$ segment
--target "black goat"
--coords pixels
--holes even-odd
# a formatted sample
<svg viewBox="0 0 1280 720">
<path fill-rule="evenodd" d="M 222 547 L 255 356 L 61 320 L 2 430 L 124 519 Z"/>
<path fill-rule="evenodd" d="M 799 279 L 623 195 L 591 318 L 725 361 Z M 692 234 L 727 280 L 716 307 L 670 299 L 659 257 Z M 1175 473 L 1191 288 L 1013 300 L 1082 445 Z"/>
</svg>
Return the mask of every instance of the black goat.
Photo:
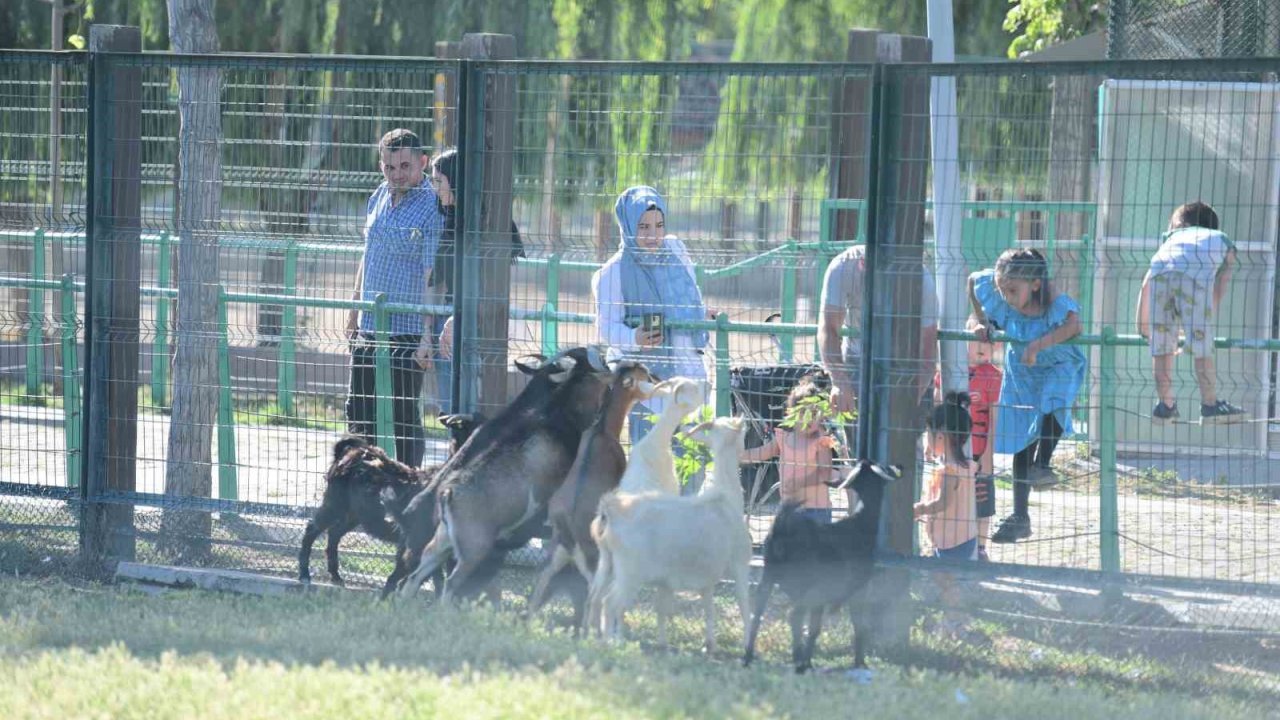
<svg viewBox="0 0 1280 720">
<path fill-rule="evenodd" d="M 825 611 L 848 603 L 854 631 L 854 663 L 856 668 L 865 668 L 865 636 L 869 630 L 861 598 L 854 598 L 868 586 L 874 570 L 873 557 L 885 485 L 901 473 L 895 465 L 886 468 L 861 459 L 838 488 L 852 486 L 861 502 L 861 507 L 842 520 L 829 524 L 820 523 L 800 514 L 799 504 L 787 503 L 778 512 L 764 546 L 764 568 L 756 594 L 752 617 L 748 627 L 744 666 L 753 662 L 756 637 L 774 585 L 780 585 L 792 603 L 789 617 L 792 634 L 793 660 L 797 674 L 810 669 Z M 807 639 L 804 632 L 806 618 L 809 622 Z"/>
<path fill-rule="evenodd" d="M 328 532 L 326 555 L 328 571 L 333 583 L 340 586 L 344 584 L 339 572 L 338 546 L 343 536 L 358 528 L 376 539 L 399 544 L 400 535 L 395 525 L 387 520 L 388 511 L 401 509 L 434 475 L 439 465 L 423 469 L 412 468 L 392 459 L 381 449 L 361 437 L 343 437 L 335 443 L 332 463 L 325 477 L 326 487 L 321 505 L 306 526 L 299 555 L 299 581 L 306 583 L 311 581 L 309 560 L 313 544 L 320 534 Z M 450 431 L 449 453 L 453 454 L 485 420 L 479 413 L 442 416 L 439 421 Z"/>
</svg>

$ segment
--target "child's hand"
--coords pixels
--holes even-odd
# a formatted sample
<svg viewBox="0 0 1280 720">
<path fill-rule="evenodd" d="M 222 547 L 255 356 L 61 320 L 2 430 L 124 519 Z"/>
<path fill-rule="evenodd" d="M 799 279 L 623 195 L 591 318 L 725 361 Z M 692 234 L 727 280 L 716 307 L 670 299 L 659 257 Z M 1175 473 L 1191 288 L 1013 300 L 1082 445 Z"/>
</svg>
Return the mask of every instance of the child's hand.
<svg viewBox="0 0 1280 720">
<path fill-rule="evenodd" d="M 980 341 L 986 343 L 991 341 L 991 333 L 992 331 L 988 323 L 984 321 L 980 321 L 972 324 L 972 331 L 978 339 Z"/>
<path fill-rule="evenodd" d="M 1031 366 L 1035 366 L 1039 350 L 1040 349 L 1038 343 L 1032 341 L 1026 348 L 1023 353 L 1022 357 L 1024 364 Z"/>
<path fill-rule="evenodd" d="M 818 441 L 820 447 L 834 450 L 837 444 L 836 440 L 833 436 L 827 435 L 823 435 Z"/>
<path fill-rule="evenodd" d="M 918 502 L 913 505 L 913 515 L 915 519 L 919 519 L 928 513 L 924 513 L 924 503 Z"/>
</svg>

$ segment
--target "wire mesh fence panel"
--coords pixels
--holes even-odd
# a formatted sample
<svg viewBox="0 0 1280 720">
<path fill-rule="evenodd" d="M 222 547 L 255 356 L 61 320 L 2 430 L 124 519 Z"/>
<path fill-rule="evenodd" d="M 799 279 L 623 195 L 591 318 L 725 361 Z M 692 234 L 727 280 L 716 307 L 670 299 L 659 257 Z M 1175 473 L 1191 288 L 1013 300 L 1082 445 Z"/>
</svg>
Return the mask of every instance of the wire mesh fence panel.
<svg viewBox="0 0 1280 720">
<path fill-rule="evenodd" d="M 118 123 L 101 130 L 111 148 L 130 147 L 137 177 L 118 170 L 95 181 L 105 186 L 134 182 L 139 231 L 113 246 L 95 238 L 96 254 L 110 254 L 124 242 L 138 243 L 136 267 L 118 271 L 111 284 L 138 297 L 135 371 L 113 380 L 119 404 L 104 410 L 106 420 L 136 428 L 136 464 L 131 483 L 99 488 L 107 504 L 142 500 L 136 525 L 142 551 L 181 557 L 188 552 L 220 564 L 292 566 L 303 518 L 320 504 L 335 442 L 346 429 L 352 350 L 366 359 L 369 383 L 356 393 L 361 433 L 415 465 L 444 459 L 443 430 L 433 423 L 410 423 L 399 414 L 436 402 L 418 372 L 401 372 L 414 361 L 395 344 L 406 320 L 422 332 L 428 274 L 438 240 L 440 211 L 424 170 L 445 108 L 434 93 L 438 75 L 455 66 L 429 62 L 225 59 L 114 55 L 97 76 L 122 72 L 136 87 L 103 100 L 100 111 L 113 118 L 132 105 L 138 117 L 137 136 L 126 137 Z M 415 171 L 395 177 L 395 204 L 385 186 L 378 140 L 395 128 L 407 128 L 402 154 L 415 164 Z M 368 209 L 380 198 L 392 218 L 374 231 L 382 254 L 365 262 L 365 240 L 373 223 Z M 94 321 L 109 324 L 130 308 L 103 298 Z M 119 216 L 108 215 L 98 224 L 118 236 Z M 98 348 L 128 354 L 135 351 L 109 340 Z M 389 274 L 387 262 L 415 269 Z M 418 458 L 404 458 L 414 436 Z M 385 363 L 396 383 L 381 377 Z M 136 411 L 122 398 L 132 392 Z"/>
<path fill-rule="evenodd" d="M 866 123 L 869 70 L 860 67 L 672 65 L 656 66 L 547 63 L 483 67 L 482 88 L 509 81 L 511 114 L 509 144 L 473 151 L 468 162 L 494 167 L 498 153 L 512 170 L 511 205 L 525 255 L 509 267 L 510 320 L 503 340 L 479 332 L 467 337 L 463 377 L 480 377 L 482 366 L 509 358 L 599 342 L 618 358 L 643 362 L 660 378 L 687 377 L 703 383 L 702 408 L 688 419 L 732 414 L 749 418 L 748 448 L 773 444 L 788 393 L 805 374 L 822 370 L 814 347 L 821 281 L 826 259 L 857 239 L 856 217 L 837 226 L 828 188 L 837 172 L 865 162 L 865 143 L 848 142 L 852 126 Z M 761 462 L 748 465 L 743 485 L 762 484 L 750 499 L 753 535 L 761 542 L 779 498 L 777 459 L 761 448 Z M 678 402 L 662 393 L 640 401 L 630 415 L 622 442 L 633 445 Z M 506 233 L 489 243 L 481 230 L 468 234 L 470 259 L 482 271 L 506 272 L 511 249 Z M 505 386 L 477 386 L 480 407 L 489 412 L 510 393 Z M 689 493 L 703 481 L 692 454 L 678 463 Z M 846 502 L 822 484 L 808 490 L 820 507 Z M 782 461 L 800 474 L 819 472 L 787 447 Z M 469 292 L 461 306 L 507 300 Z M 796 500 L 801 480 L 788 480 L 782 492 Z M 677 439 L 677 458 L 695 452 Z M 833 412 L 818 425 L 835 425 Z M 472 197 L 493 191 L 486 183 Z"/>
<path fill-rule="evenodd" d="M 1280 7 L 1265 0 L 1116 0 L 1111 7 L 1108 35 L 1108 57 L 1115 59 L 1216 58 L 1274 56 L 1280 52 Z"/>
<path fill-rule="evenodd" d="M 959 141 L 953 157 L 933 156 L 931 192 L 937 193 L 951 162 L 951 192 L 923 208 L 928 157 L 922 142 L 930 81 L 938 84 L 942 69 L 890 68 L 886 108 L 899 132 L 886 142 L 875 266 L 886 285 L 873 289 L 875 421 L 882 447 L 903 450 L 925 423 L 900 396 L 918 391 L 911 378 L 932 371 L 930 359 L 916 347 L 911 329 L 931 318 L 908 303 L 919 257 L 936 278 L 944 385 L 972 395 L 971 411 L 989 404 L 995 412 L 973 419 L 975 432 L 986 428 L 993 456 L 978 458 L 978 473 L 996 475 L 994 513 L 947 515 L 930 505 L 915 544 L 931 551 L 975 534 L 992 560 L 1032 565 L 1098 569 L 1184 578 L 1274 583 L 1274 479 L 1280 476 L 1269 454 L 1273 396 L 1276 211 L 1275 97 L 1262 65 L 1224 64 L 1188 66 L 967 68 L 957 73 L 955 114 L 934 118 L 934 133 L 952 123 Z M 929 463 L 917 494 L 926 504 L 938 502 L 942 485 L 965 496 L 965 485 L 946 485 Z M 965 326 L 1004 332 L 996 345 L 975 342 Z M 949 239 L 928 226 L 959 228 Z M 908 513 L 901 505 L 892 511 L 904 524 Z"/>
<path fill-rule="evenodd" d="M 74 554 L 77 538 L 74 516 L 64 511 L 61 500 L 79 491 L 80 438 L 77 287 L 75 280 L 81 270 L 66 245 L 66 234 L 83 228 L 86 94 L 84 58 L 71 54 L 37 53 L 1 53 L 0 58 L 0 102 L 6 109 L 0 127 L 0 479 L 7 489 L 2 503 L 5 555 L 15 568 L 32 569 L 64 562 Z"/>
</svg>

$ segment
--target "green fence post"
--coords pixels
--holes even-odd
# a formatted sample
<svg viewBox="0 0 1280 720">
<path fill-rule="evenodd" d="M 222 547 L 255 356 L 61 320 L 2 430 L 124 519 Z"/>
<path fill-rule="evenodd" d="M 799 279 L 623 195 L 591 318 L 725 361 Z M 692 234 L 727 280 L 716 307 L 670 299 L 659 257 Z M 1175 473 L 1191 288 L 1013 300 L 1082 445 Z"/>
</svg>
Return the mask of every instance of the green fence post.
<svg viewBox="0 0 1280 720">
<path fill-rule="evenodd" d="M 386 309 L 386 295 L 380 292 L 375 298 L 375 381 L 376 429 L 378 445 L 392 458 L 396 458 L 396 453 L 393 422 L 393 387 L 390 362 L 390 348 L 389 315 Z"/>
<path fill-rule="evenodd" d="M 715 344 L 716 388 L 716 416 L 721 417 L 731 416 L 731 393 L 729 365 L 729 342 L 728 317 L 726 313 L 720 312 L 716 318 Z"/>
<path fill-rule="evenodd" d="M 289 418 L 294 415 L 294 392 L 296 385 L 296 331 L 297 309 L 294 304 L 284 304 L 282 310 L 278 359 L 277 386 L 277 402 L 279 413 Z M 296 295 L 298 250 L 295 241 L 290 240 L 284 257 L 284 281 L 283 294 L 291 296 Z"/>
<path fill-rule="evenodd" d="M 1102 329 L 1100 356 L 1100 378 L 1099 393 L 1101 401 L 1099 409 L 1099 423 L 1100 495 L 1099 499 L 1100 517 L 1100 567 L 1105 572 L 1118 572 L 1120 567 L 1116 459 L 1115 393 L 1116 389 L 1116 350 L 1117 336 L 1113 327 L 1107 326 Z"/>
<path fill-rule="evenodd" d="M 542 354 L 548 357 L 554 356 L 558 350 L 558 324 L 555 315 L 556 309 L 559 305 L 560 279 L 560 267 L 561 257 L 559 253 L 554 253 L 547 259 L 547 268 L 546 299 L 544 304 L 541 330 L 542 334 Z"/>
<path fill-rule="evenodd" d="M 559 344 L 558 339 L 558 325 L 556 304 L 548 302 L 543 305 L 541 322 L 542 328 L 542 354 L 547 357 L 553 357 L 558 351 Z"/>
<path fill-rule="evenodd" d="M 42 367 L 41 348 L 43 344 L 44 302 L 45 290 L 35 286 L 45 279 L 45 232 L 43 228 L 36 228 L 33 237 L 32 260 L 32 279 L 36 281 L 28 291 L 28 329 L 27 333 L 25 381 L 27 396 L 38 396 L 41 392 L 40 384 Z"/>
<path fill-rule="evenodd" d="M 797 270 L 794 265 L 797 254 L 793 252 L 788 252 L 783 256 L 785 265 L 782 270 L 782 292 L 781 319 L 782 323 L 794 323 L 796 319 L 797 308 L 796 285 Z M 790 334 L 784 334 L 779 337 L 780 347 L 780 362 L 787 363 L 791 362 L 794 354 L 794 336 Z M 787 247 L 794 251 L 795 240 L 788 240 Z"/>
<path fill-rule="evenodd" d="M 219 285 L 217 313 L 219 327 L 218 370 L 219 381 L 218 432 L 219 496 L 221 500 L 237 500 L 238 496 L 233 398 L 232 392 L 230 351 L 229 347 L 227 303 L 224 289 Z"/>
<path fill-rule="evenodd" d="M 151 375 L 151 393 L 153 405 L 160 407 L 167 407 L 167 375 L 169 356 L 168 329 L 170 302 L 169 298 L 162 294 L 155 299 L 155 321 Z M 171 241 L 167 230 L 159 235 L 157 251 L 157 286 L 162 289 L 170 288 L 171 258 Z"/>
<path fill-rule="evenodd" d="M 63 394 L 66 478 L 69 489 L 80 487 L 82 443 L 82 403 L 80 387 L 77 346 L 76 301 L 73 274 L 67 273 L 62 276 L 60 293 L 61 321 L 62 388 Z"/>
</svg>

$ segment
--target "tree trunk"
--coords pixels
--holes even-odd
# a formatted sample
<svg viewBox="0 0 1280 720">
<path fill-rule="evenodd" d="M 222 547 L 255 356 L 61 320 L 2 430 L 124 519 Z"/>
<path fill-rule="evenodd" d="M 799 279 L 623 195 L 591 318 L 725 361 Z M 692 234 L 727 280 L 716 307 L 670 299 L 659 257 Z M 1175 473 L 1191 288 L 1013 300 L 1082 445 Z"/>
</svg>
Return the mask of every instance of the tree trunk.
<svg viewBox="0 0 1280 720">
<path fill-rule="evenodd" d="M 1049 201 L 1089 201 L 1092 150 L 1090 141 L 1096 101 L 1097 79 L 1081 75 L 1060 75 L 1053 78 L 1050 138 L 1050 155 L 1048 193 Z M 1092 228 L 1086 228 L 1084 213 L 1065 213 L 1058 216 L 1056 235 L 1058 240 L 1077 240 Z"/>
<path fill-rule="evenodd" d="M 182 66 L 178 72 L 180 132 L 179 165 L 181 169 L 179 243 L 178 289 L 182 302 L 178 303 L 173 381 L 173 404 L 167 454 L 165 494 L 174 498 L 211 496 L 212 432 L 215 427 L 218 395 L 217 362 L 217 310 L 219 298 L 219 255 L 218 230 L 221 196 L 221 163 L 220 72 L 219 68 Z M 217 53 L 219 48 L 214 17 L 214 0 L 168 0 L 169 28 L 173 51 L 184 53 Z M 210 546 L 211 516 L 204 512 L 167 507 L 162 518 L 160 550 L 183 562 L 199 562 L 208 558 Z"/>
</svg>

